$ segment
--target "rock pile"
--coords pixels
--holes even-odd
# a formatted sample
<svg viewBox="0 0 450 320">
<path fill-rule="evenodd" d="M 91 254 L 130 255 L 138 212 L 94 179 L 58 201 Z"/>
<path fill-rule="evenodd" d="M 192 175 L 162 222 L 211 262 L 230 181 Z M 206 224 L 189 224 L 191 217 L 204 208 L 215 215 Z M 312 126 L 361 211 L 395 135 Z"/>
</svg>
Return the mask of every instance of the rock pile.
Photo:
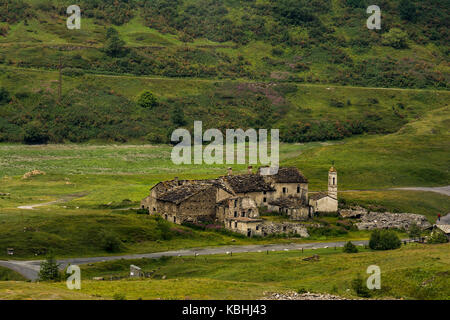
<svg viewBox="0 0 450 320">
<path fill-rule="evenodd" d="M 360 222 L 355 224 L 359 230 L 389 229 L 403 229 L 408 230 L 412 225 L 416 224 L 419 228 L 424 229 L 431 227 L 431 224 L 427 220 L 425 216 L 416 214 L 400 213 L 391 213 L 387 212 L 383 213 L 375 212 L 370 212 L 370 213 L 363 215 Z"/>
<path fill-rule="evenodd" d="M 349 209 L 343 209 L 339 210 L 340 216 L 344 218 L 359 218 L 368 213 L 368 210 L 362 207 L 358 206 L 357 207 L 353 207 Z"/>
<path fill-rule="evenodd" d="M 33 170 L 33 171 L 25 173 L 23 177 L 21 178 L 24 179 L 28 179 L 34 176 L 41 175 L 45 175 L 46 173 L 42 171 L 37 170 Z"/>
<path fill-rule="evenodd" d="M 309 293 L 309 292 L 301 294 L 293 292 L 289 292 L 285 293 L 272 293 L 265 297 L 264 300 L 347 300 L 345 298 L 329 294 L 313 293 Z"/>
</svg>

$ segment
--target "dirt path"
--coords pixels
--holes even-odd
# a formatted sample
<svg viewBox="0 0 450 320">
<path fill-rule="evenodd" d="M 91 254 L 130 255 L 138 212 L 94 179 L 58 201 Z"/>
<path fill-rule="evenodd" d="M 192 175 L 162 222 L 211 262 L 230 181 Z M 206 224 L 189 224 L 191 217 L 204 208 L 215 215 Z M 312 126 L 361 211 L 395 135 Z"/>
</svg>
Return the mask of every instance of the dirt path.
<svg viewBox="0 0 450 320">
<path fill-rule="evenodd" d="M 83 192 L 81 193 L 71 194 L 63 197 L 63 198 L 54 201 L 43 203 L 30 205 L 20 206 L 16 208 L 20 209 L 29 210 L 33 210 L 34 208 L 46 206 L 55 204 L 59 203 L 63 203 L 71 201 L 75 199 L 84 197 L 85 196 L 89 194 L 87 192 Z"/>
</svg>

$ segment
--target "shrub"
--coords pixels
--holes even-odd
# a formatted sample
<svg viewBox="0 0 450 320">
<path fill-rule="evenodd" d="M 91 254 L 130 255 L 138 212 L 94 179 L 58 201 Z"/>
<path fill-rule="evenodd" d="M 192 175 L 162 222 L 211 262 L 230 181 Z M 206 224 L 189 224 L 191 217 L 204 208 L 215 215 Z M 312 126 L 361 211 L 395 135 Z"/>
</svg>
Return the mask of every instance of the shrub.
<svg viewBox="0 0 450 320">
<path fill-rule="evenodd" d="M 413 239 L 417 239 L 421 237 L 422 232 L 420 228 L 415 224 L 414 224 L 409 228 L 408 233 L 409 238 Z"/>
<path fill-rule="evenodd" d="M 405 20 L 413 22 L 416 21 L 417 17 L 417 13 L 415 5 L 411 0 L 401 0 L 398 7 L 399 12 L 402 19 Z"/>
<path fill-rule="evenodd" d="M 124 51 L 125 42 L 120 38 L 118 33 L 115 28 L 110 27 L 107 31 L 106 36 L 106 40 L 104 48 L 105 53 L 112 57 L 116 57 L 121 55 Z"/>
<path fill-rule="evenodd" d="M 384 34 L 382 38 L 382 44 L 386 46 L 390 46 L 397 49 L 402 49 L 407 47 L 407 46 L 406 42 L 408 37 L 406 33 L 400 29 L 396 28 L 392 28 L 389 32 Z"/>
<path fill-rule="evenodd" d="M 0 104 L 9 103 L 11 99 L 10 100 L 10 95 L 8 91 L 5 88 L 1 87 L 0 90 Z"/>
<path fill-rule="evenodd" d="M 61 275 L 59 271 L 57 262 L 55 258 L 52 254 L 49 254 L 46 260 L 41 263 L 40 268 L 39 276 L 39 280 L 44 281 L 57 281 L 61 280 Z"/>
<path fill-rule="evenodd" d="M 344 245 L 343 252 L 348 253 L 358 253 L 358 248 L 350 241 L 349 241 Z"/>
<path fill-rule="evenodd" d="M 108 235 L 104 238 L 103 245 L 103 249 L 106 251 L 111 253 L 118 252 L 120 251 L 122 247 L 122 243 L 116 236 L 112 235 Z"/>
<path fill-rule="evenodd" d="M 372 232 L 369 243 L 369 247 L 373 250 L 390 250 L 397 249 L 401 247 L 401 242 L 396 233 L 392 231 L 388 230 L 378 231 L 380 230 L 376 230 Z"/>
<path fill-rule="evenodd" d="M 364 285 L 364 282 L 360 274 L 359 274 L 352 280 L 351 285 L 352 289 L 355 291 L 356 295 L 360 297 L 369 298 L 370 296 L 370 292 L 367 287 L 368 286 Z"/>
<path fill-rule="evenodd" d="M 126 300 L 126 295 L 123 293 L 116 293 L 113 295 L 113 299 L 116 300 Z"/>
<path fill-rule="evenodd" d="M 39 122 L 32 122 L 28 124 L 27 124 L 25 128 L 24 142 L 27 144 L 46 144 L 49 140 L 50 139 L 48 135 L 42 127 L 42 124 Z"/>
<path fill-rule="evenodd" d="M 137 101 L 138 105 L 144 108 L 152 108 L 156 106 L 157 104 L 157 100 L 153 93 L 149 91 L 145 91 L 141 93 Z"/>
<path fill-rule="evenodd" d="M 429 240 L 428 238 L 428 243 L 435 244 L 443 243 L 447 243 L 448 241 L 448 239 L 446 235 L 440 230 L 434 230 L 431 234 Z"/>
</svg>

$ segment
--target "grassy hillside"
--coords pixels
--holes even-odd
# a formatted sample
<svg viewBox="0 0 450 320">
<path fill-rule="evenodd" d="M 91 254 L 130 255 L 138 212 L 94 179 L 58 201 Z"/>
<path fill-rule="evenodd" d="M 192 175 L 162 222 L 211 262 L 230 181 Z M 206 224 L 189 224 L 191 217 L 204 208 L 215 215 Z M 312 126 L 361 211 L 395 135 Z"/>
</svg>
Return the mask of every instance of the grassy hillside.
<svg viewBox="0 0 450 320">
<path fill-rule="evenodd" d="M 191 128 L 194 120 L 202 120 L 210 128 L 281 128 L 283 142 L 298 142 L 334 140 L 364 133 L 393 133 L 410 121 L 422 117 L 426 111 L 446 106 L 449 94 L 430 91 L 366 90 L 353 86 L 407 88 L 448 89 L 448 34 L 445 28 L 449 13 L 444 3 L 437 1 L 383 1 L 378 3 L 383 11 L 382 30 L 367 30 L 366 0 L 317 0 L 311 1 L 233 0 L 221 1 L 205 0 L 111 1 L 81 1 L 82 25 L 81 30 L 68 30 L 65 23 L 68 1 L 38 0 L 3 0 L 0 8 L 0 141 L 35 143 L 100 140 L 121 142 L 138 140 L 156 143 L 167 142 L 173 129 L 184 126 Z M 158 105 L 146 110 L 136 104 L 137 96 L 144 90 L 151 90 L 158 99 Z M 58 100 L 58 74 L 47 71 L 58 70 L 60 58 L 63 66 L 63 96 Z M 148 78 L 133 78 L 129 75 L 152 77 Z"/>
<path fill-rule="evenodd" d="M 0 141 L 8 141 L 34 143 L 53 142 L 82 142 L 96 140 L 121 142 L 140 141 L 155 143 L 168 143 L 173 130 L 180 127 L 192 129 L 194 120 L 202 120 L 205 129 L 216 128 L 223 130 L 230 128 L 276 128 L 281 130 L 281 140 L 287 142 L 300 142 L 334 140 L 365 133 L 372 134 L 383 134 L 395 132 L 407 123 L 424 117 L 427 112 L 448 105 L 449 93 L 445 91 L 378 89 L 282 83 L 272 84 L 259 82 L 208 80 L 197 80 L 87 75 L 79 77 L 63 77 L 63 102 L 57 103 L 58 73 L 9 68 L 4 68 L 0 78 L 4 94 L 0 96 Z M 143 89 L 149 90 L 157 96 L 158 105 L 152 108 L 142 108 L 135 102 Z"/>
<path fill-rule="evenodd" d="M 82 293 L 110 298 L 119 293 L 129 299 L 259 299 L 269 292 L 297 291 L 301 289 L 313 292 L 328 292 L 352 298 L 357 297 L 351 286 L 351 282 L 359 273 L 365 279 L 368 265 L 377 265 L 382 269 L 381 284 L 382 289 L 373 293 L 373 298 L 434 299 L 450 299 L 448 265 L 450 257 L 449 244 L 432 246 L 428 245 L 409 245 L 397 250 L 386 252 L 375 252 L 360 248 L 360 252 L 355 254 L 344 254 L 341 250 L 325 249 L 287 252 L 248 253 L 202 257 L 163 258 L 158 260 L 144 259 L 133 261 L 120 261 L 101 263 L 82 267 L 83 284 Z M 98 281 L 88 281 L 93 277 L 128 276 L 130 264 L 138 265 L 146 272 L 152 272 L 152 279 L 142 280 Z M 320 262 L 308 262 L 301 259 L 319 253 Z M 62 288 L 63 284 L 57 286 Z"/>
<path fill-rule="evenodd" d="M 2 25 L 0 59 L 4 64 L 31 67 L 54 68 L 61 53 L 66 67 L 99 72 L 186 77 L 232 77 L 334 83 L 371 86 L 417 87 L 448 87 L 448 35 L 445 28 L 449 13 L 444 3 L 437 1 L 382 1 L 378 3 L 383 13 L 382 29 L 373 31 L 366 28 L 368 2 L 364 0 L 280 0 L 230 0 L 217 2 L 212 0 L 193 1 L 189 0 L 128 1 L 81 1 L 82 17 L 82 30 L 67 30 L 65 23 L 67 16 L 65 12 L 71 1 L 33 0 L 16 1 L 5 0 L 0 7 Z M 113 41 L 113 47 L 106 37 L 106 29 L 112 26 L 116 28 L 122 41 Z M 403 33 L 392 41 L 391 29 L 402 29 Z"/>
</svg>

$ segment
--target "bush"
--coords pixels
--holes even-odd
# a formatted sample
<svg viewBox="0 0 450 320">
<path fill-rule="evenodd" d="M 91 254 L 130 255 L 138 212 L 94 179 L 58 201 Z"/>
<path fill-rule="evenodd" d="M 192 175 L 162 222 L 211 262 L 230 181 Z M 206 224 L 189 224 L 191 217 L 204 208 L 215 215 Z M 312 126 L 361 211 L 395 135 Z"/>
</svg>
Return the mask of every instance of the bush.
<svg viewBox="0 0 450 320">
<path fill-rule="evenodd" d="M 408 38 L 407 34 L 403 31 L 400 29 L 396 28 L 392 28 L 389 32 L 384 34 L 382 38 L 382 44 L 386 46 L 390 46 L 394 48 L 399 49 L 407 48 L 407 46 L 406 42 Z"/>
<path fill-rule="evenodd" d="M 369 243 L 369 247 L 373 250 L 390 250 L 397 249 L 401 247 L 401 242 L 396 233 L 392 231 L 388 230 L 378 231 L 380 230 L 376 230 L 372 232 Z"/>
<path fill-rule="evenodd" d="M 422 232 L 420 228 L 415 224 L 412 224 L 408 231 L 408 235 L 410 239 L 417 239 L 421 237 Z"/>
<path fill-rule="evenodd" d="M 11 99 L 9 93 L 5 88 L 1 87 L 0 90 L 0 104 L 9 103 Z"/>
<path fill-rule="evenodd" d="M 122 243 L 116 236 L 112 235 L 108 235 L 104 238 L 103 245 L 103 249 L 108 252 L 110 253 L 119 252 L 122 248 Z"/>
<path fill-rule="evenodd" d="M 356 295 L 360 297 L 369 298 L 370 296 L 370 292 L 366 285 L 365 285 L 361 275 L 358 274 L 357 277 L 352 280 L 351 285 L 352 289 L 355 291 Z"/>
<path fill-rule="evenodd" d="M 59 266 L 55 258 L 52 254 L 50 254 L 45 261 L 42 262 L 40 266 L 39 279 L 41 281 L 57 281 L 61 280 L 61 275 L 58 268 Z"/>
<path fill-rule="evenodd" d="M 358 253 L 358 248 L 350 241 L 349 241 L 344 245 L 343 252 L 348 253 Z"/>
<path fill-rule="evenodd" d="M 448 241 L 448 239 L 446 235 L 440 230 L 434 230 L 431 234 L 429 240 L 428 238 L 428 243 L 435 244 L 443 243 L 447 243 Z"/>
<path fill-rule="evenodd" d="M 157 100 L 153 93 L 149 91 L 145 91 L 141 93 L 137 101 L 138 105 L 144 108 L 152 108 L 156 106 L 157 106 Z"/>
<path fill-rule="evenodd" d="M 114 300 L 126 300 L 126 295 L 123 293 L 115 293 L 113 297 Z"/>
<path fill-rule="evenodd" d="M 104 48 L 105 53 L 112 57 L 117 57 L 121 55 L 125 52 L 124 45 L 125 47 L 125 43 L 119 36 L 119 34 L 116 29 L 115 29 L 111 27 L 107 30 L 106 36 L 106 40 Z"/>
<path fill-rule="evenodd" d="M 27 124 L 25 128 L 24 142 L 27 144 L 46 144 L 49 140 L 50 139 L 48 135 L 42 127 L 42 124 L 38 122 L 32 122 L 28 124 Z"/>
</svg>

